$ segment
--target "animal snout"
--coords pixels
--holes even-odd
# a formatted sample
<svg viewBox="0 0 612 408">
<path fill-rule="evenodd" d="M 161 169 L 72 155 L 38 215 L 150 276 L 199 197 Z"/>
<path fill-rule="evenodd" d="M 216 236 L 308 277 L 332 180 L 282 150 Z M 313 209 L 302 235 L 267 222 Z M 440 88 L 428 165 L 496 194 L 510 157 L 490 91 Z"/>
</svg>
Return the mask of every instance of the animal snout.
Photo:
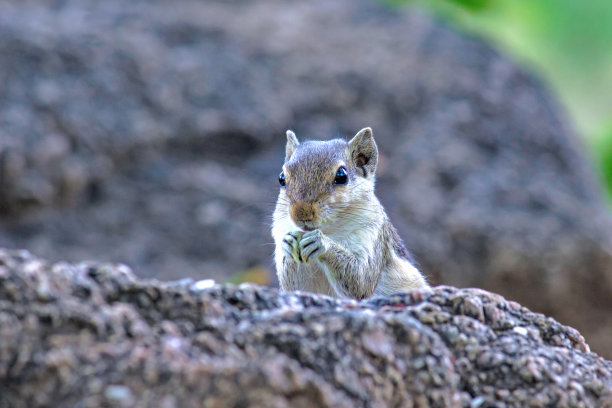
<svg viewBox="0 0 612 408">
<path fill-rule="evenodd" d="M 296 222 L 312 222 L 316 220 L 318 213 L 316 206 L 313 204 L 301 202 L 291 204 L 290 209 L 290 215 L 292 219 Z"/>
</svg>

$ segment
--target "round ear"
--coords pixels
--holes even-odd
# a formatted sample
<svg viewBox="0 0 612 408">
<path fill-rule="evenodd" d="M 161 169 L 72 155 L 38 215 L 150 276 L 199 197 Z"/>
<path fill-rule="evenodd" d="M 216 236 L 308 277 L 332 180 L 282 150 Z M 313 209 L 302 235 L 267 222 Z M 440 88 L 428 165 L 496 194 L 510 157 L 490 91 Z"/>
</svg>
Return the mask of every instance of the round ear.
<svg viewBox="0 0 612 408">
<path fill-rule="evenodd" d="M 373 176 L 375 174 L 378 157 L 378 151 L 371 128 L 367 127 L 358 132 L 349 142 L 349 146 L 350 158 L 355 167 L 361 170 L 363 177 Z"/>
<path fill-rule="evenodd" d="M 290 159 L 292 155 L 299 145 L 299 142 L 294 132 L 290 130 L 287 130 L 286 133 L 287 138 L 286 151 L 285 162 L 286 162 Z"/>
</svg>

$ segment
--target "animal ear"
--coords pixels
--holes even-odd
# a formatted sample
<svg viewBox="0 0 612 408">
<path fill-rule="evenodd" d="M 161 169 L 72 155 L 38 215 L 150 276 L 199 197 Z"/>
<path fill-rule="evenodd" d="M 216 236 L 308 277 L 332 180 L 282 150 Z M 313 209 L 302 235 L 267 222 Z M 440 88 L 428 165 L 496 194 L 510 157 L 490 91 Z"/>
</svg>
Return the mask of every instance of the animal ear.
<svg viewBox="0 0 612 408">
<path fill-rule="evenodd" d="M 290 130 L 287 130 L 286 133 L 287 138 L 286 151 L 285 161 L 288 161 L 290 159 L 292 155 L 299 145 L 299 142 L 294 132 Z"/>
<path fill-rule="evenodd" d="M 365 177 L 373 176 L 375 173 L 378 160 L 378 151 L 371 128 L 367 127 L 358 132 L 349 142 L 349 146 L 350 158 L 354 166 L 362 172 L 362 176 Z"/>
</svg>

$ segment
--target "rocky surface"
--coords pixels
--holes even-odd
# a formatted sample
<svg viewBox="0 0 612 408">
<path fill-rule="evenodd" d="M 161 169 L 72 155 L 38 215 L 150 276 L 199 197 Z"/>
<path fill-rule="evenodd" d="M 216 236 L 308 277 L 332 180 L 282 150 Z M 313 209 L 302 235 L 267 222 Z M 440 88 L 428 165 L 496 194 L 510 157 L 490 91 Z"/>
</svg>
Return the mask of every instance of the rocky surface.
<svg viewBox="0 0 612 408">
<path fill-rule="evenodd" d="M 582 336 L 575 330 L 489 292 L 445 286 L 361 302 L 336 300 L 328 297 L 302 293 L 281 294 L 276 290 L 250 284 L 222 286 L 189 279 L 168 283 L 137 279 L 129 269 L 122 265 L 50 263 L 22 251 L 0 251 L 0 407 L 80 406 L 85 407 L 188 407 L 192 406 L 215 407 L 451 407 L 516 406 L 599 407 L 612 405 L 612 363 L 590 352 Z"/>
<path fill-rule="evenodd" d="M 599 187 L 558 107 L 540 84 L 482 42 L 459 34 L 414 11 L 393 11 L 365 1 L 181 1 L 177 2 L 68 0 L 0 3 L 0 247 L 27 248 L 52 259 L 100 259 L 127 263 L 150 277 L 173 279 L 185 276 L 223 278 L 250 267 L 272 270 L 269 220 L 275 198 L 286 128 L 294 128 L 300 137 L 325 138 L 350 135 L 366 125 L 373 127 L 381 150 L 378 191 L 395 224 L 433 282 L 491 289 L 581 329 L 595 349 L 612 357 L 612 223 L 600 197 Z"/>
</svg>

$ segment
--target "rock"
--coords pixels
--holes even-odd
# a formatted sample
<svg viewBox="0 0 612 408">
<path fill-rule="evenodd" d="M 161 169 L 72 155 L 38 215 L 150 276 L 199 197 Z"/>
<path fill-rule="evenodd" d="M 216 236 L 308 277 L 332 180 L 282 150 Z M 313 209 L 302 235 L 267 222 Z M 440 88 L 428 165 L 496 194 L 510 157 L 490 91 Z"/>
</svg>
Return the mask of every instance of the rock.
<svg viewBox="0 0 612 408">
<path fill-rule="evenodd" d="M 181 406 L 349 407 L 430 406 L 434 407 L 519 406 L 526 404 L 561 407 L 602 406 L 612 402 L 612 363 L 590 352 L 582 336 L 575 330 L 486 291 L 445 286 L 359 302 L 299 292 L 283 294 L 274 289 L 252 285 L 208 285 L 202 290 L 188 280 L 167 283 L 136 278 L 126 266 L 89 263 L 49 263 L 23 251 L 0 250 L 0 405 L 9 407 L 76 406 L 176 407 Z M 466 304 L 481 305 L 486 310 L 497 310 L 480 320 Z M 42 300 L 37 292 L 43 281 L 49 295 Z"/>
<path fill-rule="evenodd" d="M 108 259 L 129 264 L 151 277 L 177 279 L 185 276 L 223 280 L 235 272 L 272 266 L 269 228 L 286 128 L 294 128 L 300 137 L 325 138 L 351 135 L 362 126 L 372 125 L 381 151 L 377 192 L 431 282 L 491 289 L 580 329 L 597 351 L 612 357 L 612 223 L 595 180 L 565 115 L 539 82 L 478 40 L 463 36 L 416 12 L 383 8 L 378 4 L 354 0 L 299 2 L 280 1 L 230 2 L 184 0 L 173 2 L 68 0 L 60 2 L 1 2 L 0 7 L 0 152 L 0 246 L 29 249 L 55 260 Z M 467 303 L 465 309 L 486 317 L 488 307 Z"/>
</svg>

